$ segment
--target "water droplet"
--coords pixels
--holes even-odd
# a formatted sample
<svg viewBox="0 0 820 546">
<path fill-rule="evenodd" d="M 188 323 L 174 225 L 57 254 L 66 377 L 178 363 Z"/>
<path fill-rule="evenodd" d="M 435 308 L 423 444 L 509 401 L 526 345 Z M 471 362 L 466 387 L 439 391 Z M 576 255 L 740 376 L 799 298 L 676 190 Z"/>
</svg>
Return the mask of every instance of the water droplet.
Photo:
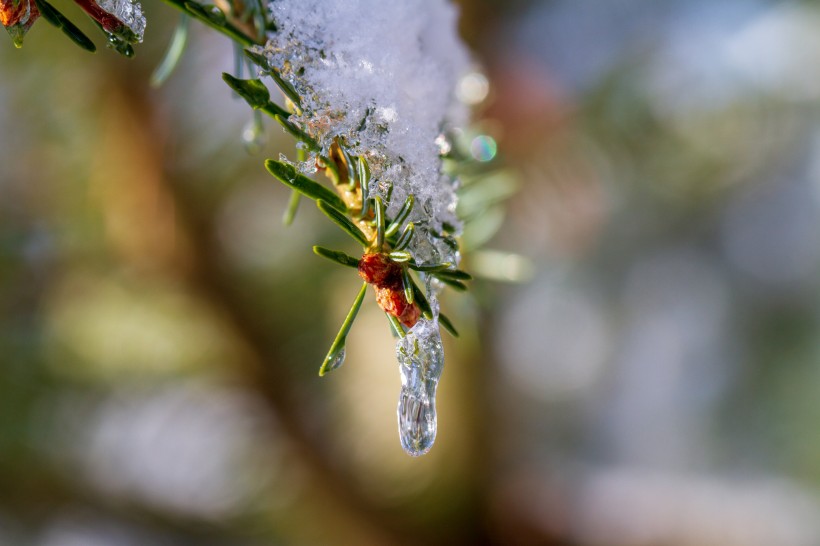
<svg viewBox="0 0 820 546">
<path fill-rule="evenodd" d="M 226 21 L 226 17 L 224 12 L 216 5 L 209 6 L 204 6 L 208 14 L 210 19 L 214 22 L 220 25 L 224 25 Z"/>
<path fill-rule="evenodd" d="M 437 426 L 435 399 L 437 386 L 443 367 L 444 358 L 438 324 L 422 318 L 405 336 L 397 342 L 397 355 L 402 386 L 399 397 L 397 412 L 399 434 L 402 447 L 410 456 L 419 456 L 428 452 L 435 441 Z"/>
<path fill-rule="evenodd" d="M 128 40 L 122 38 L 120 35 L 112 33 L 106 31 L 106 35 L 108 40 L 108 46 L 126 57 L 130 58 L 134 56 L 134 50 L 131 44 Z"/>
<path fill-rule="evenodd" d="M 328 356 L 325 366 L 323 366 L 324 373 L 327 373 L 340 367 L 344 362 L 346 354 L 345 348 L 343 347 L 334 354 Z"/>
<path fill-rule="evenodd" d="M 472 140 L 470 147 L 471 156 L 478 161 L 485 162 L 492 160 L 496 156 L 497 150 L 497 143 L 490 135 L 479 135 Z"/>
</svg>

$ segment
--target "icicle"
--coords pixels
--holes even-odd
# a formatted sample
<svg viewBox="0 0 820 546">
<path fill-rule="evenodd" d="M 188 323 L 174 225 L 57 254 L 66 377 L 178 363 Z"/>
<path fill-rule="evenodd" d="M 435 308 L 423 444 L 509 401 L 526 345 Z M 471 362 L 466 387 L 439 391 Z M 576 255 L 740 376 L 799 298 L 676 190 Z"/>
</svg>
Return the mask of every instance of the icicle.
<svg viewBox="0 0 820 546">
<path fill-rule="evenodd" d="M 410 456 L 419 456 L 428 452 L 435 441 L 437 426 L 435 400 L 437 385 L 443 369 L 444 357 L 440 334 L 437 322 L 422 318 L 405 336 L 397 342 L 397 355 L 402 386 L 400 392 L 397 411 L 399 434 L 402 447 Z"/>
</svg>

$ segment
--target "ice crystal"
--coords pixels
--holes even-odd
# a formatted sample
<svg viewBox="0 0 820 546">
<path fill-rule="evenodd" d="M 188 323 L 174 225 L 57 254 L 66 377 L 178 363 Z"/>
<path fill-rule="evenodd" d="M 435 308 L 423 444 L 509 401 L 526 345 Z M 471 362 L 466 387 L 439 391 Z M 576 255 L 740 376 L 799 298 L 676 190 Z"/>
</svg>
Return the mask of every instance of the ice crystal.
<svg viewBox="0 0 820 546">
<path fill-rule="evenodd" d="M 437 430 L 436 402 L 435 397 L 439 379 L 443 370 L 444 356 L 438 325 L 435 321 L 421 319 L 397 344 L 396 350 L 401 378 L 401 387 L 397 411 L 399 434 L 402 447 L 409 455 L 416 456 L 425 454 L 433 445 Z"/>
</svg>

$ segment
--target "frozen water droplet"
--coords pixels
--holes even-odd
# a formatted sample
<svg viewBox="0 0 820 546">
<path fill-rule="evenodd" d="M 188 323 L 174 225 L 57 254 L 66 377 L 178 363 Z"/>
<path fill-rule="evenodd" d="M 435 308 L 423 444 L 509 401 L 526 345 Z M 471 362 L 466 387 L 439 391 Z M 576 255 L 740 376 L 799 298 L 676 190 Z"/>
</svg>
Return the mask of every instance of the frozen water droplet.
<svg viewBox="0 0 820 546">
<path fill-rule="evenodd" d="M 119 53 L 129 58 L 134 57 L 134 49 L 129 41 L 118 34 L 111 33 L 106 31 L 109 46 Z"/>
<path fill-rule="evenodd" d="M 346 352 L 344 347 L 343 347 L 333 355 L 330 355 L 324 367 L 325 373 L 329 372 L 338 368 L 344 363 Z"/>
<path fill-rule="evenodd" d="M 226 21 L 226 16 L 224 12 L 218 6 L 214 5 L 206 9 L 210 16 L 212 21 L 223 25 Z"/>
<path fill-rule="evenodd" d="M 437 430 L 437 419 L 435 407 L 435 398 L 431 399 L 424 394 L 420 396 L 403 386 L 400 394 L 398 408 L 398 417 L 401 446 L 409 454 L 413 456 L 419 456 L 428 452 L 434 443 Z"/>
<path fill-rule="evenodd" d="M 435 321 L 421 319 L 405 336 L 397 342 L 397 354 L 402 385 L 397 410 L 399 434 L 402 447 L 409 455 L 416 456 L 425 454 L 432 446 L 436 438 L 437 422 L 435 400 L 437 386 L 443 367 L 444 357 L 438 325 Z"/>
</svg>

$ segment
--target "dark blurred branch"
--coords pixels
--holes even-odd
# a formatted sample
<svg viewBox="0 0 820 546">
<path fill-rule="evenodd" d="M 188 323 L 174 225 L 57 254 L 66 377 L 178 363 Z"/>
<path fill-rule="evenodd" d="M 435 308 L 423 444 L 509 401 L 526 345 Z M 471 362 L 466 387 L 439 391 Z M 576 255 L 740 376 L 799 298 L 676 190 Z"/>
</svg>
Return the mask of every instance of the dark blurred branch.
<svg viewBox="0 0 820 546">
<path fill-rule="evenodd" d="M 157 192 L 161 200 L 170 204 L 175 221 L 175 233 L 169 234 L 183 256 L 171 263 L 184 264 L 182 276 L 190 286 L 218 315 L 243 353 L 234 364 L 240 375 L 249 388 L 259 393 L 276 415 L 278 422 L 302 464 L 309 470 L 314 482 L 336 505 L 335 510 L 348 516 L 372 534 L 379 544 L 405 544 L 404 534 L 390 514 L 378 508 L 363 495 L 355 483 L 331 464 L 318 442 L 307 433 L 308 427 L 302 416 L 309 414 L 301 410 L 302 403 L 293 392 L 293 382 L 285 367 L 276 364 L 278 357 L 271 349 L 273 332 L 261 325 L 252 311 L 245 306 L 236 281 L 228 271 L 214 234 L 213 219 L 201 204 L 194 189 L 175 182 L 168 176 L 159 176 Z M 131 134 L 140 144 L 154 148 L 144 151 L 147 161 L 155 161 L 157 172 L 165 173 L 173 169 L 165 165 L 161 135 L 166 133 L 162 127 L 153 127 L 151 121 L 157 118 L 146 95 L 146 86 L 129 80 L 122 71 L 119 78 L 113 78 L 107 96 L 120 95 L 128 106 L 129 115 L 140 122 L 129 126 L 145 133 L 141 136 Z"/>
</svg>

